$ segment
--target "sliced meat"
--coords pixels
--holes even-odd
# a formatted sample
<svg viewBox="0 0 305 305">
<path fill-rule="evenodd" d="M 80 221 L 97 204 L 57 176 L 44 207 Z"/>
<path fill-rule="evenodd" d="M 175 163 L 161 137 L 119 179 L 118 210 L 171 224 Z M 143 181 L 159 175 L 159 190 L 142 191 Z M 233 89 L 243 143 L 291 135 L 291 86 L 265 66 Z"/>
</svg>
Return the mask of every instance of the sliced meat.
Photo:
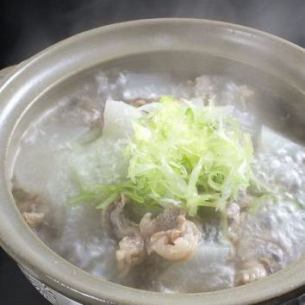
<svg viewBox="0 0 305 305">
<path fill-rule="evenodd" d="M 144 240 L 139 234 L 136 234 L 132 236 L 125 236 L 119 243 L 119 248 L 116 252 L 116 257 L 119 271 L 120 271 L 122 276 L 126 275 L 130 270 L 133 267 L 140 264 L 143 261 L 146 254 Z"/>
</svg>

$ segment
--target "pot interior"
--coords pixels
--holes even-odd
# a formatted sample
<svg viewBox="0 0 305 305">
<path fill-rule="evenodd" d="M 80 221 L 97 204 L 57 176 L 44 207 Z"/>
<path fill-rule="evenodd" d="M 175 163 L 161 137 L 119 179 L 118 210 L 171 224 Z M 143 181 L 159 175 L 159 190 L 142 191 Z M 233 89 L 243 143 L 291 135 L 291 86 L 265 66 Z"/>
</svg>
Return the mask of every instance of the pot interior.
<svg viewBox="0 0 305 305">
<path fill-rule="evenodd" d="M 103 63 L 77 73 L 52 85 L 39 94 L 24 115 L 16 130 L 20 136 L 32 121 L 57 103 L 70 98 L 82 91 L 87 91 L 96 98 L 100 98 L 100 103 L 105 103 L 107 96 L 107 89 L 99 89 L 99 75 L 101 74 L 108 78 L 110 82 L 125 72 L 136 75 L 135 80 L 139 80 L 142 76 L 148 79 L 135 83 L 131 78 L 131 85 L 135 91 L 144 86 L 159 87 L 163 80 L 176 84 L 192 81 L 203 75 L 216 79 L 223 78 L 227 84 L 233 83 L 243 86 L 249 86 L 255 95 L 251 108 L 261 123 L 301 143 L 305 141 L 304 129 L 305 125 L 305 113 L 304 92 L 290 80 L 287 81 L 285 73 L 275 75 L 269 71 L 265 71 L 255 66 L 256 62 L 259 61 L 259 57 L 252 63 L 248 63 L 227 57 L 215 56 L 209 53 L 186 51 L 162 51 L 128 56 Z M 112 90 L 112 98 L 119 100 L 124 100 L 123 91 L 129 88 L 127 83 L 117 90 Z M 170 89 L 165 89 L 165 93 L 170 94 Z M 18 142 L 18 137 L 14 141 Z"/>
</svg>

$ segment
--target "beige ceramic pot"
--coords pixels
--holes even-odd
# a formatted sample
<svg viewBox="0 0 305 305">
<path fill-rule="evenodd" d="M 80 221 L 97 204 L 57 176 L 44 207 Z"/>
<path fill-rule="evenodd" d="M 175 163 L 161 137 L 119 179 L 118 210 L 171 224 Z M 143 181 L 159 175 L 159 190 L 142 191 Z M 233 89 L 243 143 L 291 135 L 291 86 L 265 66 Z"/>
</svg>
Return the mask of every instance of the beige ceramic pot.
<svg viewBox="0 0 305 305">
<path fill-rule="evenodd" d="M 121 286 L 88 274 L 61 258 L 40 241 L 24 222 L 14 203 L 10 190 L 10 180 L 14 157 L 20 137 L 31 121 L 61 97 L 77 88 L 78 84 L 97 71 L 113 68 L 151 72 L 169 71 L 186 79 L 203 73 L 208 74 L 225 75 L 234 79 L 242 79 L 244 83 L 252 85 L 257 91 L 262 90 L 267 98 L 259 103 L 256 107 L 265 123 L 283 132 L 287 132 L 300 141 L 304 140 L 305 108 L 305 51 L 299 47 L 274 36 L 241 26 L 212 21 L 185 19 L 155 19 L 122 23 L 100 28 L 80 34 L 59 43 L 42 52 L 10 71 L 2 83 L 0 92 L 0 241 L 2 246 L 15 260 L 33 283 L 53 304 L 68 305 L 71 299 L 81 304 L 176 305 L 220 305 L 279 304 L 293 297 L 297 298 L 305 289 L 305 259 L 301 259 L 283 270 L 262 280 L 243 286 L 209 293 L 189 294 L 163 294 L 138 290 Z"/>
</svg>

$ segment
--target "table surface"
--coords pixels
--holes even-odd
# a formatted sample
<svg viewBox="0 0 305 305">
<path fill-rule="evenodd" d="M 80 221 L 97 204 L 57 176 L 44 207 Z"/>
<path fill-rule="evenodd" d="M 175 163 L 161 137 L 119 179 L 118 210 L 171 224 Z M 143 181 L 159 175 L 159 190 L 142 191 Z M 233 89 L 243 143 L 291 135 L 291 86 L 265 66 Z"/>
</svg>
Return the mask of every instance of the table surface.
<svg viewBox="0 0 305 305">
<path fill-rule="evenodd" d="M 229 0 L 150 0 L 67 0 L 63 1 L 57 0 L 47 0 L 41 1 L 37 0 L 19 1 L 9 0 L 11 1 L 0 1 L 0 38 L 2 42 L 0 50 L 0 69 L 19 62 L 61 39 L 82 31 L 98 26 L 115 22 L 143 18 L 168 17 L 190 17 L 222 20 L 254 27 L 278 35 L 304 47 L 305 43 L 305 4 L 303 0 L 282 1 L 278 0 L 259 1 L 249 0 L 245 1 Z M 0 248 L 0 304 L 7 305 L 45 305 L 50 304 L 40 296 L 26 279 L 13 261 Z"/>
</svg>

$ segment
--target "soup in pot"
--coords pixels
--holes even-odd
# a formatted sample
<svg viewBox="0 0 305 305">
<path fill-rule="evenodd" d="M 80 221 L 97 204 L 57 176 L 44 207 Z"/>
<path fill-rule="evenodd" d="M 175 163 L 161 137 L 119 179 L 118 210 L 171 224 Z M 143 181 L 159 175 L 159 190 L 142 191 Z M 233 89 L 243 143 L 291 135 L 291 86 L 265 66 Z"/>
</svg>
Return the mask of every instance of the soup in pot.
<svg viewBox="0 0 305 305">
<path fill-rule="evenodd" d="M 110 76 L 106 73 L 98 73 L 92 83 L 81 88 L 71 96 L 63 99 L 32 123 L 24 134 L 20 143 L 12 179 L 12 193 L 25 220 L 45 243 L 64 258 L 88 272 L 114 282 L 137 288 L 169 293 L 182 292 L 204 292 L 246 284 L 278 271 L 297 259 L 305 252 L 305 151 L 303 146 L 265 126 L 253 110 L 253 105 L 260 96 L 249 86 L 218 76 L 202 75 L 186 81 L 177 80 L 168 74 L 138 73 L 125 71 Z"/>
</svg>

